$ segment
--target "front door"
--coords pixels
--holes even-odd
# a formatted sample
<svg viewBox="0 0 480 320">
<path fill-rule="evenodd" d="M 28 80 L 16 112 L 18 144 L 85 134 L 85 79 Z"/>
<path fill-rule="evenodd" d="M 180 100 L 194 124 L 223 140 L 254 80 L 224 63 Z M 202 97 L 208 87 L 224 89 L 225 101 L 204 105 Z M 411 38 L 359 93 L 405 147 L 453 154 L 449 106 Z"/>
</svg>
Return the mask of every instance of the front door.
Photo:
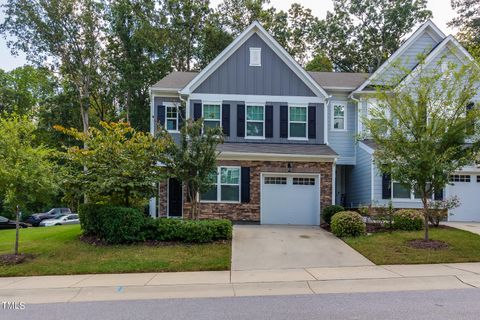
<svg viewBox="0 0 480 320">
<path fill-rule="evenodd" d="M 182 217 L 182 198 L 183 200 L 182 191 L 182 185 L 178 179 L 170 178 L 168 182 L 168 217 Z"/>
</svg>

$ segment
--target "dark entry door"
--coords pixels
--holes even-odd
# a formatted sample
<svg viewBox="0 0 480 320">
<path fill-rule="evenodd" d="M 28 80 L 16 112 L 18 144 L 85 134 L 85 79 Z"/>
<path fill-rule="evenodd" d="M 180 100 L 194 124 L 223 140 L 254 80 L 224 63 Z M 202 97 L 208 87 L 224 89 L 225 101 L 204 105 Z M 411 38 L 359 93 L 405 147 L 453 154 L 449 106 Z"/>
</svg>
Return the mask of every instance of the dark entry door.
<svg viewBox="0 0 480 320">
<path fill-rule="evenodd" d="M 182 185 L 179 180 L 171 178 L 170 177 L 168 185 L 168 216 L 173 217 L 182 217 Z"/>
</svg>

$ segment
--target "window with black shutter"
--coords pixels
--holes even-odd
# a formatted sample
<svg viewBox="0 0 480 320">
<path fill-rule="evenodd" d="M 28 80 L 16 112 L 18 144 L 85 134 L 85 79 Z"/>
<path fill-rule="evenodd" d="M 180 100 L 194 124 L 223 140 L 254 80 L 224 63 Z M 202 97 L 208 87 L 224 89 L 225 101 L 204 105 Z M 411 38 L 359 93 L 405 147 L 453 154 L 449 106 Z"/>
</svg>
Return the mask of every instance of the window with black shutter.
<svg viewBox="0 0 480 320">
<path fill-rule="evenodd" d="M 316 137 L 316 107 L 314 106 L 309 106 L 308 109 L 308 138 L 311 139 L 315 139 Z"/>
<path fill-rule="evenodd" d="M 241 167 L 241 201 L 242 203 L 246 203 L 250 202 L 250 168 L 248 167 Z"/>
<path fill-rule="evenodd" d="M 283 138 L 288 138 L 288 107 L 287 105 L 283 105 L 281 106 L 280 107 L 280 137 Z"/>
<path fill-rule="evenodd" d="M 230 105 L 228 104 L 222 104 L 222 129 L 225 136 L 230 136 Z"/>
<path fill-rule="evenodd" d="M 273 106 L 271 105 L 266 105 L 265 108 L 265 137 L 268 138 L 272 138 L 273 136 Z"/>
<path fill-rule="evenodd" d="M 237 106 L 237 137 L 244 137 L 245 135 L 245 106 L 244 104 L 240 104 L 238 105 Z"/>
<path fill-rule="evenodd" d="M 383 174 L 382 177 L 382 199 L 390 199 L 391 197 L 391 176 L 388 174 Z"/>
</svg>

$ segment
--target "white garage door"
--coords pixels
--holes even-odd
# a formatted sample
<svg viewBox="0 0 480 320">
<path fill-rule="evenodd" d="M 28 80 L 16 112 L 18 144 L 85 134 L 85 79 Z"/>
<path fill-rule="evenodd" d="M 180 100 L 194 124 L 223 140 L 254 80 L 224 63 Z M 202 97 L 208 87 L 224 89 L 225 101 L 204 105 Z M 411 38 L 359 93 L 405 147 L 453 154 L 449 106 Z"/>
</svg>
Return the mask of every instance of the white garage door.
<svg viewBox="0 0 480 320">
<path fill-rule="evenodd" d="M 454 184 L 448 186 L 448 196 L 457 196 L 460 202 L 460 206 L 450 211 L 449 217 L 449 221 L 480 221 L 480 174 L 462 174 L 451 175 L 451 182 Z"/>
<path fill-rule="evenodd" d="M 262 174 L 261 191 L 261 224 L 282 224 L 305 225 L 319 225 L 320 221 L 320 183 L 318 175 L 297 175 L 275 174 Z"/>
</svg>

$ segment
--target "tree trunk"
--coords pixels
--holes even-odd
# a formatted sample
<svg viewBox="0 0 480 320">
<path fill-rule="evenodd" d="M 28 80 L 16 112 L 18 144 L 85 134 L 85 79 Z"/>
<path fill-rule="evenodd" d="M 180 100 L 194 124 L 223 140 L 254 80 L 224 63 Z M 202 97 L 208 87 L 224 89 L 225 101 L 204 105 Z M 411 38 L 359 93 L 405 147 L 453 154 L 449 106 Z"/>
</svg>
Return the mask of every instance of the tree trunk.
<svg viewBox="0 0 480 320">
<path fill-rule="evenodd" d="M 424 219 L 425 227 L 424 225 L 425 232 L 424 239 L 425 241 L 429 241 L 429 221 L 428 200 L 426 195 L 425 193 L 422 197 L 423 207 L 424 215 Z"/>
<path fill-rule="evenodd" d="M 16 232 L 15 243 L 14 254 L 17 255 L 18 255 L 19 239 L 19 207 L 17 204 L 16 211 Z"/>
</svg>

